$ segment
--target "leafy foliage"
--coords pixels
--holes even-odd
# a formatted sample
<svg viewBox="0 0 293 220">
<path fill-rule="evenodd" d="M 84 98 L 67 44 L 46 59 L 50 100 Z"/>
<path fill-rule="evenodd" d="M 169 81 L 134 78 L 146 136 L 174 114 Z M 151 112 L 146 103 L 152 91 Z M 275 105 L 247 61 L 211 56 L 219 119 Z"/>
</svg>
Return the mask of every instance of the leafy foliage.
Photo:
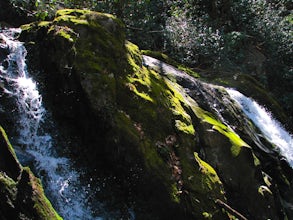
<svg viewBox="0 0 293 220">
<path fill-rule="evenodd" d="M 293 59 L 292 14 L 293 5 L 291 0 L 175 0 L 137 0 L 105 0 L 101 1 L 87 0 L 66 0 L 62 1 L 54 0 L 9 0 L 19 6 L 34 11 L 39 20 L 43 20 L 54 16 L 56 10 L 62 8 L 85 8 L 114 14 L 121 19 L 126 25 L 128 39 L 143 49 L 148 49 L 162 51 L 170 55 L 178 61 L 189 65 L 194 68 L 210 72 L 233 74 L 239 72 L 252 75 L 273 92 L 279 98 L 289 115 L 293 115 L 293 72 L 291 63 Z"/>
</svg>

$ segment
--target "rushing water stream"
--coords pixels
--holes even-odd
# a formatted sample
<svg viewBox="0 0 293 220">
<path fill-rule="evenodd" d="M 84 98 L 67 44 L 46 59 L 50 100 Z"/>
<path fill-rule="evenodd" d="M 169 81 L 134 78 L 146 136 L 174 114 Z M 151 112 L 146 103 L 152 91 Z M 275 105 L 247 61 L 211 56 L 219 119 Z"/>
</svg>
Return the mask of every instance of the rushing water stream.
<svg viewBox="0 0 293 220">
<path fill-rule="evenodd" d="M 80 183 L 81 174 L 73 166 L 72 162 L 68 158 L 59 156 L 51 134 L 46 132 L 41 128 L 45 126 L 47 113 L 42 103 L 42 97 L 37 88 L 37 84 L 29 75 L 26 68 L 25 58 L 27 53 L 25 48 L 21 42 L 15 40 L 14 36 L 19 34 L 20 30 L 16 29 L 9 29 L 0 31 L 1 48 L 9 52 L 5 62 L 0 63 L 0 81 L 2 89 L 6 95 L 11 97 L 16 103 L 18 114 L 17 122 L 18 135 L 13 144 L 19 146 L 29 158 L 33 158 L 34 168 L 42 180 L 45 190 L 53 205 L 64 219 L 102 219 L 101 217 L 93 216 L 89 199 L 90 195 L 91 185 L 87 183 L 85 186 Z M 95 203 L 95 210 L 99 209 L 100 204 Z"/>
<path fill-rule="evenodd" d="M 233 89 L 227 89 L 227 91 L 232 98 L 240 105 L 243 111 L 254 123 L 260 130 L 266 138 L 268 140 L 272 143 L 279 149 L 281 154 L 288 160 L 289 164 L 293 167 L 293 139 L 292 135 L 287 132 L 278 121 L 274 119 L 271 113 L 252 99 L 245 96 L 241 93 Z"/>
</svg>

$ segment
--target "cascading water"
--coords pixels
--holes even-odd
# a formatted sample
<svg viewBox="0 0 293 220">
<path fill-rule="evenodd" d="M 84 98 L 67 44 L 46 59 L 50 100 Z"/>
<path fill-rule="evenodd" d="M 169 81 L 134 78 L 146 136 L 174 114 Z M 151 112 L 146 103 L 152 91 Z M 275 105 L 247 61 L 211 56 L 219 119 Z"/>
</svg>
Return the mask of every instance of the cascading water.
<svg viewBox="0 0 293 220">
<path fill-rule="evenodd" d="M 253 122 L 260 130 L 266 138 L 269 141 L 279 149 L 281 154 L 286 158 L 292 168 L 293 166 L 293 139 L 292 135 L 287 132 L 278 121 L 273 118 L 271 113 L 264 108 L 255 101 L 245 96 L 241 93 L 233 89 L 227 89 L 227 91 L 231 97 L 233 99 L 239 104 L 243 111 Z"/>
<path fill-rule="evenodd" d="M 227 89 L 227 91 L 231 97 L 239 104 L 244 112 L 255 124 L 261 131 L 268 141 L 273 144 L 288 161 L 293 168 L 293 137 L 282 127 L 280 123 L 275 120 L 269 112 L 259 105 L 256 102 L 237 91 L 232 89 Z M 215 87 L 199 82 L 195 79 L 187 74 L 157 59 L 147 56 L 143 56 L 143 64 L 148 67 L 158 70 L 162 75 L 166 76 L 170 75 L 176 78 L 176 82 L 181 85 L 190 96 L 201 103 L 201 105 L 205 104 L 205 107 L 216 114 L 221 121 L 226 122 L 225 118 L 221 112 L 228 106 L 224 106 L 221 104 L 223 96 L 218 96 L 215 92 Z M 256 135 L 254 138 L 257 142 L 257 146 L 261 148 L 265 152 L 269 153 L 270 151 L 263 146 L 261 142 L 257 141 L 258 137 Z M 221 101 L 217 101 L 217 97 L 220 97 Z M 227 103 L 227 100 L 223 101 Z M 250 132 L 254 132 L 251 129 Z"/>
<path fill-rule="evenodd" d="M 83 186 L 80 182 L 80 173 L 74 169 L 72 163 L 68 158 L 62 157 L 58 157 L 58 153 L 55 148 L 51 135 L 42 131 L 41 127 L 45 124 L 46 111 L 42 104 L 42 97 L 37 89 L 37 85 L 28 74 L 25 61 L 26 50 L 22 43 L 14 39 L 15 35 L 19 34 L 20 29 L 9 29 L 5 30 L 0 30 L 0 46 L 9 52 L 5 62 L 0 63 L 0 84 L 5 94 L 17 102 L 18 120 L 18 137 L 14 144 L 22 147 L 25 151 L 34 161 L 34 168 L 42 179 L 47 194 L 55 208 L 64 219 L 101 219 L 101 217 L 94 216 L 93 212 L 91 211 L 89 197 L 90 184 Z M 102 210 L 102 205 L 95 203 L 95 211 Z"/>
</svg>

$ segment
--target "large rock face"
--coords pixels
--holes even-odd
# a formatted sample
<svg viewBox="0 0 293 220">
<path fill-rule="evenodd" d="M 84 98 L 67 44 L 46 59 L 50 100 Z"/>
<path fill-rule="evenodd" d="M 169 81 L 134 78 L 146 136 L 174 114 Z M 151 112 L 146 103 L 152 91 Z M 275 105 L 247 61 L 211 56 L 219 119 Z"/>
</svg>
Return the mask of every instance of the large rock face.
<svg viewBox="0 0 293 220">
<path fill-rule="evenodd" d="M 19 163 L 12 147 L 3 128 L 0 126 L 0 156 L 1 154 L 0 166 L 0 218 L 4 220 L 13 219 L 41 219 L 45 220 L 50 219 L 62 219 L 56 212 L 49 201 L 44 194 L 43 189 L 41 185 L 40 180 L 35 177 L 28 167 L 22 167 Z"/>
<path fill-rule="evenodd" d="M 244 129 L 236 109 L 226 110 L 226 115 L 233 115 L 227 118 L 236 124 L 245 141 L 223 122 L 212 107 L 214 98 L 225 108 L 224 98 L 228 99 L 227 94 L 218 87 L 209 86 L 183 74 L 166 73 L 163 63 L 151 66 L 145 64 L 142 55 L 137 46 L 125 41 L 123 24 L 111 15 L 81 10 L 64 10 L 57 12 L 54 21 L 35 23 L 23 26 L 22 40 L 26 40 L 31 68 L 41 72 L 36 76 L 40 81 L 45 100 L 63 132 L 63 138 L 67 140 L 73 155 L 82 160 L 89 166 L 99 170 L 106 169 L 124 180 L 125 189 L 131 185 L 132 195 L 125 195 L 134 197 L 135 203 L 134 207 L 137 219 L 226 219 L 234 217 L 253 219 L 283 219 L 285 215 L 292 216 L 292 211 L 283 206 L 283 201 L 291 202 L 289 198 L 282 198 L 285 193 L 289 192 L 291 181 L 290 176 L 277 161 L 269 179 L 268 168 L 261 163 L 269 157 L 257 148 L 262 144 L 249 139 L 254 130 Z M 283 192 L 279 192 L 278 184 L 283 184 L 282 188 Z M 137 178 L 131 178 L 134 169 Z"/>
</svg>

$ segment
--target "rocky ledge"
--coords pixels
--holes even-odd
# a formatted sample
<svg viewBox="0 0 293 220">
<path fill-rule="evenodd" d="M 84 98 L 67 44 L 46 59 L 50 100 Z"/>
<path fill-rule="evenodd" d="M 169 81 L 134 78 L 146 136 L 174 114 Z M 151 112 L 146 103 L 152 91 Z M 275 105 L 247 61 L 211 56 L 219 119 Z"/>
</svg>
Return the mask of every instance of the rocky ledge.
<svg viewBox="0 0 293 220">
<path fill-rule="evenodd" d="M 29 52 L 29 68 L 37 73 L 34 77 L 40 82 L 45 102 L 62 131 L 60 134 L 72 153 L 72 157 L 89 167 L 100 172 L 110 172 L 122 179 L 122 187 L 125 197 L 132 198 L 137 219 L 279 219 L 292 218 L 292 211 L 288 204 L 292 203 L 292 188 L 292 169 L 286 165 L 282 165 L 277 156 L 272 156 L 274 151 L 272 145 L 255 137 L 257 131 L 252 124 L 242 117 L 239 109 L 229 102 L 223 102 L 229 98 L 224 88 L 205 83 L 200 80 L 181 75 L 165 72 L 162 64 L 150 66 L 144 63 L 142 53 L 137 46 L 125 40 L 123 23 L 111 15 L 88 11 L 67 9 L 58 11 L 53 21 L 37 22 L 22 26 L 23 31 L 21 38 L 25 42 Z M 29 171 L 14 163 L 17 173 L 22 173 L 20 180 L 9 178 L 10 187 L 6 187 L 7 195 L 13 195 L 14 190 L 26 183 L 35 180 Z M 219 105 L 229 120 L 225 121 L 214 109 L 215 105 Z M 35 192 L 39 185 L 29 184 L 31 192 Z M 228 122 L 234 123 L 237 129 L 232 129 Z M 0 179 L 8 180 L 7 176 L 3 174 Z M 52 216 L 57 217 L 56 213 L 49 209 Z M 264 147 L 267 151 L 260 150 L 260 146 Z M 12 209 L 8 202 L 5 207 Z M 131 196 L 128 190 L 131 186 Z"/>
</svg>

